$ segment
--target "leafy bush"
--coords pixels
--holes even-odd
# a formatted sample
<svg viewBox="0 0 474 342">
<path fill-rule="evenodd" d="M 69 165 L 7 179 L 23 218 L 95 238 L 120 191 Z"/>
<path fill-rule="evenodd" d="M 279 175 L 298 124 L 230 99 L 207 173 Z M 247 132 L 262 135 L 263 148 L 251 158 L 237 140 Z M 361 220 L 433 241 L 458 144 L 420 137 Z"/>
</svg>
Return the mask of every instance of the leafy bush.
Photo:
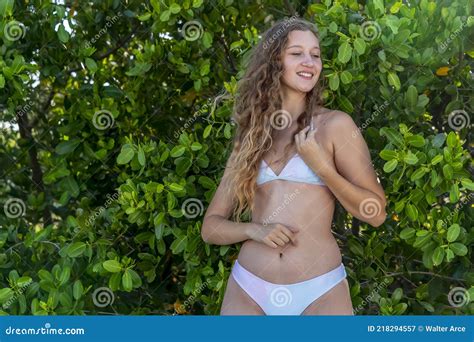
<svg viewBox="0 0 474 342">
<path fill-rule="evenodd" d="M 280 14 L 281 2 L 186 1 L 117 1 L 69 2 L 65 5 L 31 1 L 27 7 L 11 0 L 0 2 L 0 97 L 2 121 L 0 152 L 0 197 L 5 215 L 0 216 L 0 301 L 6 314 L 218 314 L 232 263 L 237 257 L 240 246 L 209 246 L 200 239 L 201 218 L 220 180 L 229 154 L 234 127 L 229 119 L 236 83 L 250 48 L 258 41 L 259 35 Z M 297 13 L 318 24 L 327 88 L 324 94 L 327 107 L 341 109 L 353 117 L 371 149 L 373 161 L 388 198 L 390 218 L 376 230 L 339 210 L 332 227 L 341 247 L 351 287 L 352 300 L 357 314 L 474 314 L 472 258 L 472 161 L 469 149 L 472 102 L 472 59 L 474 51 L 467 34 L 473 25 L 468 1 L 374 1 L 366 2 L 326 0 L 306 7 L 294 1 L 284 1 L 287 16 Z"/>
</svg>

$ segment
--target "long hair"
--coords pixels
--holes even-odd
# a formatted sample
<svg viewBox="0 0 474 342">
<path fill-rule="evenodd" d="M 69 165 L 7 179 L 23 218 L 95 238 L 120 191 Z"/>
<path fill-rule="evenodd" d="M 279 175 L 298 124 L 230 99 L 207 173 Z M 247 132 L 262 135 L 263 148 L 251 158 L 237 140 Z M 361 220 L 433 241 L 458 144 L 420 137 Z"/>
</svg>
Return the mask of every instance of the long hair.
<svg viewBox="0 0 474 342">
<path fill-rule="evenodd" d="M 273 133 L 275 129 L 279 129 L 280 121 L 286 121 L 292 118 L 282 110 L 282 100 L 280 92 L 281 84 L 281 78 L 284 72 L 283 59 L 283 52 L 288 42 L 289 33 L 294 30 L 311 31 L 319 39 L 319 35 L 315 25 L 305 20 L 295 17 L 279 20 L 266 31 L 260 41 L 252 50 L 243 76 L 238 83 L 231 120 L 236 123 L 236 133 L 233 140 L 233 150 L 231 156 L 229 172 L 228 194 L 231 194 L 233 206 L 232 219 L 239 223 L 241 214 L 249 214 L 250 218 L 254 207 L 254 198 L 256 190 L 256 181 L 261 161 L 265 152 L 271 148 L 273 141 Z M 306 94 L 305 103 L 305 109 L 297 119 L 298 132 L 310 123 L 311 116 L 315 114 L 315 109 L 322 104 L 322 72 L 318 81 L 314 88 Z M 287 159 L 290 151 L 294 149 L 294 142 L 292 138 L 292 142 L 285 147 L 283 160 Z"/>
</svg>

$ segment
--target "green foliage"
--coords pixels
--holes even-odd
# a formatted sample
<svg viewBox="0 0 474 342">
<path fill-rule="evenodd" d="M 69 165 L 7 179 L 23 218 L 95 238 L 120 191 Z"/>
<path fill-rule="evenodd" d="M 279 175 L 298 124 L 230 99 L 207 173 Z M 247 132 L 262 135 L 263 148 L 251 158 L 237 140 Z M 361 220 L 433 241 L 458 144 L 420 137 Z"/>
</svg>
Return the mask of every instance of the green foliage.
<svg viewBox="0 0 474 342">
<path fill-rule="evenodd" d="M 276 16 L 275 7 L 291 15 L 294 10 L 319 26 L 324 67 L 326 107 L 341 109 L 352 116 L 371 149 L 372 158 L 388 199 L 388 219 L 376 230 L 345 215 L 335 215 L 333 230 L 339 241 L 348 273 L 352 300 L 358 314 L 473 314 L 472 229 L 472 189 L 469 115 L 472 111 L 472 43 L 466 38 L 473 25 L 469 1 L 401 1 L 372 1 L 363 6 L 354 0 L 336 1 L 327 0 L 304 7 L 295 1 L 258 3 L 230 1 L 129 1 L 126 6 L 118 0 L 61 5 L 35 0 L 26 7 L 10 0 L 0 2 L 0 173 L 0 201 L 6 215 L 0 215 L 0 305 L 2 314 L 97 314 L 105 311 L 126 314 L 218 314 L 232 263 L 237 257 L 240 245 L 210 246 L 201 241 L 202 216 L 220 181 L 235 129 L 229 119 L 232 100 L 248 52 Z M 470 301 L 455 307 L 449 302 L 448 292 L 458 286 L 470 292 Z M 108 305 L 99 304 L 97 290 L 110 289 Z M 232 96 L 213 101 L 223 89 Z"/>
</svg>

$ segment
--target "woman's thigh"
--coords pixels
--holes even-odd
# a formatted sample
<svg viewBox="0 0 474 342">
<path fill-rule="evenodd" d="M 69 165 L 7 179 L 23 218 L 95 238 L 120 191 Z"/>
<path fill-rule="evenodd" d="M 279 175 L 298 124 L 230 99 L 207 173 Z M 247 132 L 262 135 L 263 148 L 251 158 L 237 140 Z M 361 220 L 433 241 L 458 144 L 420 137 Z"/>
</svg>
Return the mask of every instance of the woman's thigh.
<svg viewBox="0 0 474 342">
<path fill-rule="evenodd" d="M 224 295 L 223 302 L 221 308 L 220 315 L 264 315 L 263 311 L 255 302 L 238 284 L 235 280 L 231 274 L 227 283 L 227 287 Z"/>
<path fill-rule="evenodd" d="M 348 281 L 346 277 L 344 280 L 340 282 L 336 285 L 330 290 L 313 302 L 305 309 L 302 315 L 353 315 L 352 301 L 351 300 Z"/>
</svg>

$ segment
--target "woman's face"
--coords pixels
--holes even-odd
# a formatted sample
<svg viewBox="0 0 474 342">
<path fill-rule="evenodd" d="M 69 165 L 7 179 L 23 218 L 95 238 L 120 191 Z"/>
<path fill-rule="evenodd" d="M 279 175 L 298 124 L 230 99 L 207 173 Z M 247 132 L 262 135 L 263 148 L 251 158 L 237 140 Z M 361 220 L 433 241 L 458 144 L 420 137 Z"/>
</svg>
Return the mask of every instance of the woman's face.
<svg viewBox="0 0 474 342">
<path fill-rule="evenodd" d="M 318 81 L 322 68 L 322 62 L 320 56 L 319 42 L 315 35 L 310 31 L 293 30 L 289 33 L 288 42 L 286 48 L 282 51 L 284 71 L 282 79 L 283 85 L 291 89 L 301 92 L 307 92 L 311 91 Z"/>
</svg>

